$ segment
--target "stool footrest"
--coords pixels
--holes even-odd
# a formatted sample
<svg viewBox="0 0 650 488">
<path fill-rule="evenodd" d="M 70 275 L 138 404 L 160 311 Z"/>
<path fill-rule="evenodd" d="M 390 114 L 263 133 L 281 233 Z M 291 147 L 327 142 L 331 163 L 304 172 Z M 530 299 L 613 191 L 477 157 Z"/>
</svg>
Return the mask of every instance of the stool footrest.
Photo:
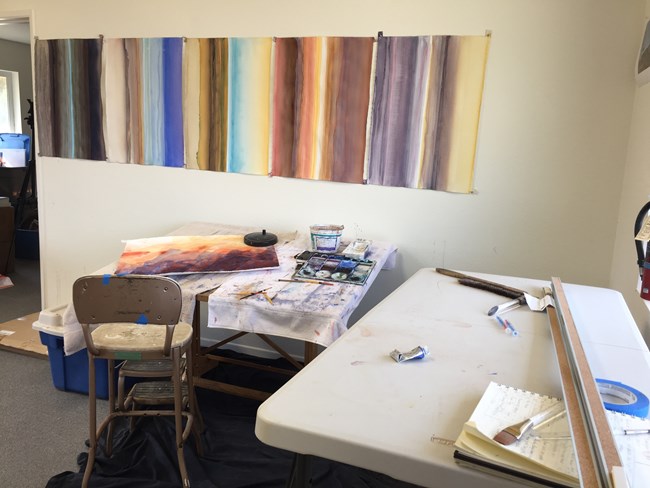
<svg viewBox="0 0 650 488">
<path fill-rule="evenodd" d="M 173 365 L 171 359 L 163 359 L 159 360 L 146 360 L 140 361 L 128 360 L 123 363 L 120 368 L 121 375 L 132 376 L 144 375 L 151 376 L 157 375 L 162 376 L 171 375 L 173 371 Z M 181 359 L 181 370 L 184 370 L 185 366 L 185 359 Z"/>
<path fill-rule="evenodd" d="M 129 397 L 134 403 L 139 404 L 151 405 L 174 404 L 174 389 L 172 381 L 149 381 L 137 383 L 130 392 Z M 182 384 L 182 393 L 183 403 L 185 403 L 188 397 L 188 389 L 186 384 Z"/>
</svg>

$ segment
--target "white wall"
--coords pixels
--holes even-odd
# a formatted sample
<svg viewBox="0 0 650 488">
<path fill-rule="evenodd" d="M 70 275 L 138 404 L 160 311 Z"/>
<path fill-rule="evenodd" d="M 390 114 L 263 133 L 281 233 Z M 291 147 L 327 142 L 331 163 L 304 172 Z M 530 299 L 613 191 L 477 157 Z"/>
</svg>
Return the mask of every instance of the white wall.
<svg viewBox="0 0 650 488">
<path fill-rule="evenodd" d="M 637 258 L 634 243 L 634 223 L 638 213 L 645 203 L 650 200 L 650 128 L 650 83 L 637 87 L 635 93 L 627 156 L 623 182 L 611 275 L 611 286 L 622 292 L 640 328 L 645 335 L 646 341 L 650 341 L 650 314 L 644 302 L 639 296 L 636 289 L 638 278 Z M 637 35 L 639 47 L 644 32 L 645 22 L 639 28 Z M 650 18 L 650 0 L 646 1 L 646 19 Z"/>
<path fill-rule="evenodd" d="M 118 258 L 122 239 L 163 234 L 187 221 L 204 220 L 262 226 L 270 230 L 306 229 L 311 222 L 345 223 L 347 235 L 394 241 L 401 249 L 397 270 L 383 272 L 361 309 L 366 310 L 421 267 L 432 266 L 542 278 L 561 277 L 563 281 L 608 286 L 634 92 L 633 71 L 645 1 L 583 0 L 457 0 L 331 0 L 327 2 L 291 0 L 186 1 L 156 0 L 98 2 L 34 0 L 0 0 L 0 14 L 15 9 L 33 9 L 33 31 L 39 38 L 181 36 L 375 35 L 381 29 L 385 35 L 474 34 L 492 33 L 477 154 L 476 195 L 354 185 L 44 158 L 38 160 L 41 249 L 44 307 L 69 301 L 72 279 Z"/>
</svg>

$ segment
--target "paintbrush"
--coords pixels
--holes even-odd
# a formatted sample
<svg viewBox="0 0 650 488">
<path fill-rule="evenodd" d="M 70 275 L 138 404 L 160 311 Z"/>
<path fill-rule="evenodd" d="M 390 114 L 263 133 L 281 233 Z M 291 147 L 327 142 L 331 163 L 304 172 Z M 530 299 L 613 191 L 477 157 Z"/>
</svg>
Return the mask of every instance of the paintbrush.
<svg viewBox="0 0 650 488">
<path fill-rule="evenodd" d="M 560 402 L 551 407 L 540 412 L 535 415 L 520 422 L 509 426 L 502 430 L 494 436 L 493 440 L 503 445 L 510 445 L 519 440 L 531 429 L 545 421 L 563 412 L 564 410 L 564 406 L 562 402 Z"/>
</svg>

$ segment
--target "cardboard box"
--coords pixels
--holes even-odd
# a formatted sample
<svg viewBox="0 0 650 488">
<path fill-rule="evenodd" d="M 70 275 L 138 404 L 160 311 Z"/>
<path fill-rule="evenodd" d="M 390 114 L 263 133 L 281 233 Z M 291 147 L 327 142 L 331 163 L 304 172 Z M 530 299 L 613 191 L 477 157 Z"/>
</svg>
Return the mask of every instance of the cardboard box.
<svg viewBox="0 0 650 488">
<path fill-rule="evenodd" d="M 32 329 L 32 323 L 37 318 L 38 313 L 22 317 L 0 324 L 0 349 L 4 349 L 19 353 L 38 357 L 47 358 L 48 353 L 47 348 L 40 343 L 38 333 Z"/>
</svg>

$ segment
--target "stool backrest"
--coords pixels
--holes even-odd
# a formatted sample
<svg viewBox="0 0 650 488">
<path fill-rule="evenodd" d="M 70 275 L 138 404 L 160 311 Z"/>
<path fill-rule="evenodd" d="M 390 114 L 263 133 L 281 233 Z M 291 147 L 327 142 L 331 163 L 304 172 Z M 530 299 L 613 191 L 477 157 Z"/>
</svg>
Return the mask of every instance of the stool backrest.
<svg viewBox="0 0 650 488">
<path fill-rule="evenodd" d="M 180 286 L 170 278 L 160 276 L 138 275 L 128 275 L 124 276 L 87 276 L 77 279 L 73 286 L 73 304 L 78 321 L 82 324 L 90 324 L 124 322 L 128 322 L 144 324 L 161 324 L 168 325 L 178 323 L 182 305 L 182 296 Z"/>
</svg>

